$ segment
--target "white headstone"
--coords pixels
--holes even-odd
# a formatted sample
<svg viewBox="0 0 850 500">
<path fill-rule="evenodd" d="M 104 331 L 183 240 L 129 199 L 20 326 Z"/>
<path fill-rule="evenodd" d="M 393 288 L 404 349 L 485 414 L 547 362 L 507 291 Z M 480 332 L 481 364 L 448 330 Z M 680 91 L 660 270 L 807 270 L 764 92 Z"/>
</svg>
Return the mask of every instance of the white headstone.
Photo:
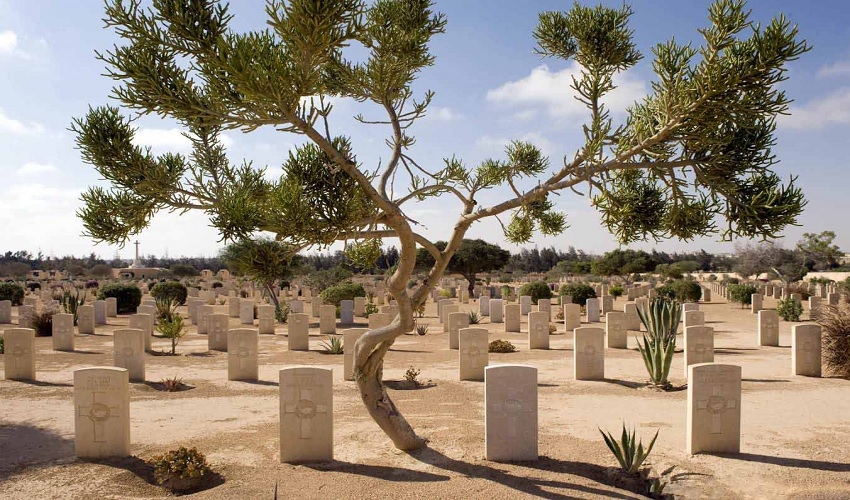
<svg viewBox="0 0 850 500">
<path fill-rule="evenodd" d="M 115 367 L 127 369 L 129 376 L 129 380 L 133 381 L 144 382 L 145 378 L 144 339 L 145 332 L 140 329 L 119 329 L 114 331 L 113 336 L 114 349 L 113 350 L 113 363 Z"/>
<path fill-rule="evenodd" d="M 10 300 L 2 300 L 0 303 L 0 324 L 12 324 L 12 306 Z"/>
<path fill-rule="evenodd" d="M 600 317 L 599 300 L 596 298 L 588 298 L 586 302 L 587 320 L 589 323 L 596 322 L 600 322 Z"/>
<path fill-rule="evenodd" d="M 705 322 L 705 313 L 702 311 L 686 311 L 683 316 L 683 330 L 693 326 L 704 326 Z"/>
<path fill-rule="evenodd" d="M 581 306 L 577 304 L 568 303 L 563 305 L 565 330 L 568 332 L 580 327 L 581 327 Z"/>
<path fill-rule="evenodd" d="M 9 328 L 4 330 L 3 336 L 4 340 L 4 378 L 10 380 L 35 380 L 36 375 L 35 364 L 35 330 L 28 328 Z"/>
<path fill-rule="evenodd" d="M 605 332 L 602 328 L 594 327 L 580 327 L 574 329 L 574 378 L 577 380 L 604 380 L 604 368 L 605 352 L 604 348 L 605 336 Z"/>
<path fill-rule="evenodd" d="M 740 453 L 741 419 L 741 375 L 742 371 L 740 366 L 711 363 L 690 365 L 688 375 L 686 437 L 686 452 L 691 455 L 702 452 L 713 453 Z"/>
<path fill-rule="evenodd" d="M 246 299 L 246 300 L 240 302 L 240 315 L 239 313 L 240 320 L 240 324 L 245 325 L 254 325 L 254 302 Z"/>
<path fill-rule="evenodd" d="M 91 459 L 111 457 L 123 457 L 130 456 L 129 372 L 125 369 L 112 367 L 74 369 L 74 389 L 75 453 L 77 457 Z"/>
<path fill-rule="evenodd" d="M 521 332 L 521 305 L 517 304 L 508 304 L 504 306 L 505 314 L 505 332 Z"/>
<path fill-rule="evenodd" d="M 299 463 L 329 461 L 333 461 L 333 369 L 311 366 L 291 366 L 280 370 L 279 375 L 280 399 L 280 462 L 285 463 Z"/>
<path fill-rule="evenodd" d="M 297 300 L 294 300 L 290 301 L 290 313 L 304 313 L 305 304 L 304 301 L 295 299 Z"/>
<path fill-rule="evenodd" d="M 488 366 L 485 370 L 485 454 L 486 460 L 501 461 L 521 461 L 536 460 L 538 456 L 538 410 L 537 369 L 531 366 L 517 365 Z"/>
<path fill-rule="evenodd" d="M 360 317 L 365 317 L 366 297 L 356 297 L 353 299 L 354 305 L 354 312 L 355 316 Z"/>
<path fill-rule="evenodd" d="M 380 328 L 386 326 L 390 324 L 391 319 L 389 315 L 385 313 L 373 313 L 369 315 L 368 320 L 369 329 L 372 330 Z"/>
<path fill-rule="evenodd" d="M 240 318 L 240 310 L 241 298 L 233 296 L 227 299 L 228 307 L 228 313 L 229 317 L 236 318 Z"/>
<path fill-rule="evenodd" d="M 448 313 L 447 319 L 448 329 L 448 344 L 449 349 L 459 349 L 459 338 L 458 333 L 460 329 L 464 329 L 470 327 L 469 316 L 467 313 L 457 312 Z"/>
<path fill-rule="evenodd" d="M 771 309 L 769 310 L 762 310 L 758 312 L 758 346 L 779 346 L 779 319 L 777 310 Z"/>
<path fill-rule="evenodd" d="M 524 316 L 531 312 L 532 307 L 532 297 L 527 295 L 522 295 L 524 296 L 520 296 L 520 314 Z"/>
<path fill-rule="evenodd" d="M 502 323 L 504 320 L 503 299 L 492 299 L 492 297 L 489 301 L 490 323 Z"/>
<path fill-rule="evenodd" d="M 214 313 L 214 306 L 210 305 L 199 305 L 197 311 L 198 309 L 198 317 L 197 334 L 208 334 L 209 328 L 209 316 Z"/>
<path fill-rule="evenodd" d="M 538 312 L 545 312 L 550 314 L 547 321 L 551 321 L 551 303 L 550 299 L 542 298 L 538 300 Z"/>
<path fill-rule="evenodd" d="M 792 356 L 792 374 L 801 376 L 818 377 L 822 377 L 822 335 L 821 326 L 816 324 L 800 324 L 792 326 L 792 344 L 791 348 Z"/>
<path fill-rule="evenodd" d="M 228 380 L 235 381 L 256 381 L 258 378 L 258 351 L 259 335 L 258 330 L 249 328 L 241 328 L 228 330 Z"/>
<path fill-rule="evenodd" d="M 614 311 L 606 314 L 606 348 L 627 349 L 628 340 L 627 327 L 627 318 L 624 312 Z"/>
<path fill-rule="evenodd" d="M 229 327 L 229 316 L 225 314 L 212 314 L 208 316 L 208 349 L 225 352 L 228 350 L 227 340 Z"/>
<path fill-rule="evenodd" d="M 316 317 L 316 318 L 320 317 L 320 309 L 323 304 L 322 300 L 320 296 L 314 296 L 311 301 L 311 313 L 312 317 Z"/>
<path fill-rule="evenodd" d="M 714 332 L 712 327 L 704 326 L 689 326 L 684 329 L 683 337 L 684 369 L 684 376 L 688 377 L 688 367 L 693 364 L 710 363 L 714 362 Z"/>
<path fill-rule="evenodd" d="M 354 323 L 354 300 L 342 300 L 340 303 L 340 323 L 348 325 Z"/>
<path fill-rule="evenodd" d="M 78 314 L 78 332 L 81 334 L 95 334 L 95 329 L 94 306 L 90 305 L 80 305 L 77 310 Z"/>
<path fill-rule="evenodd" d="M 73 314 L 57 313 L 52 316 L 52 341 L 54 350 L 69 351 L 74 351 L 74 335 Z"/>
<path fill-rule="evenodd" d="M 549 349 L 549 313 L 545 311 L 540 311 L 536 312 L 532 312 L 528 314 L 529 346 L 530 349 Z"/>
<path fill-rule="evenodd" d="M 269 334 L 274 335 L 276 326 L 275 310 L 275 306 L 271 305 L 257 305 L 258 334 Z"/>
<path fill-rule="evenodd" d="M 464 328 L 459 330 L 459 379 L 477 381 L 484 380 L 485 374 L 485 369 L 488 364 L 489 355 L 488 350 L 488 330 L 485 328 L 479 328 Z"/>
<path fill-rule="evenodd" d="M 135 314 L 128 317 L 128 328 L 133 329 L 140 329 L 145 332 L 144 339 L 145 350 L 149 352 L 152 348 L 151 340 L 153 332 L 153 317 L 148 314 Z"/>
<path fill-rule="evenodd" d="M 97 300 L 93 301 L 95 325 L 107 325 L 107 308 L 105 300 Z"/>
<path fill-rule="evenodd" d="M 287 324 L 288 336 L 288 349 L 291 351 L 305 351 L 309 350 L 309 315 L 302 313 L 290 313 Z"/>
<path fill-rule="evenodd" d="M 479 313 L 481 317 L 486 317 L 490 315 L 490 298 L 483 296 L 479 298 Z"/>
<path fill-rule="evenodd" d="M 118 314 L 117 299 L 116 297 L 108 297 L 104 299 L 106 306 L 106 313 L 107 317 L 117 317 Z"/>
<path fill-rule="evenodd" d="M 320 313 L 320 334 L 325 335 L 336 334 L 336 306 L 332 305 L 323 305 L 319 307 Z"/>
</svg>

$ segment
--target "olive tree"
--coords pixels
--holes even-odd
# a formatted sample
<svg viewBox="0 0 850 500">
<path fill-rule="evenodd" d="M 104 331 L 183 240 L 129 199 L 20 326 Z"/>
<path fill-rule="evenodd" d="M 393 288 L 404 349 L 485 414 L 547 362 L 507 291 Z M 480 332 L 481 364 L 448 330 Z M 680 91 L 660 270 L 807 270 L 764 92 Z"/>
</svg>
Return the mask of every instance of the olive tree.
<svg viewBox="0 0 850 500">
<path fill-rule="evenodd" d="M 298 248 L 344 240 L 357 258 L 374 257 L 377 239 L 396 238 L 400 260 L 386 282 L 400 309 L 390 325 L 367 332 L 355 345 L 356 381 L 367 411 L 399 449 L 410 450 L 425 445 L 390 398 L 382 382 L 383 359 L 396 338 L 414 327 L 413 315 L 439 281 L 471 226 L 487 218 L 503 216 L 505 237 L 512 243 L 529 242 L 536 233 L 559 234 L 567 227 L 565 214 L 558 211 L 551 195 L 558 192 L 586 193 L 608 228 L 621 242 L 718 234 L 723 237 L 771 237 L 796 220 L 806 201 L 792 178 L 785 182 L 773 171 L 776 115 L 787 112 L 789 100 L 776 86 L 786 77 L 786 64 L 809 49 L 793 25 L 781 15 L 764 25 L 752 24 L 743 1 L 718 0 L 711 6 L 701 48 L 665 41 L 653 47 L 655 79 L 648 96 L 631 106 L 623 123 L 616 123 L 602 99 L 614 89 L 614 76 L 635 66 L 641 58 L 628 23 L 632 8 L 576 5 L 566 12 L 543 12 L 533 33 L 539 55 L 577 62 L 582 68 L 571 87 L 587 109 L 587 120 L 579 131 L 584 145 L 553 163 L 532 144 L 517 140 L 506 144 L 503 157 L 466 163 L 449 152 L 441 165 L 424 164 L 412 156 L 415 124 L 427 113 L 433 92 L 415 93 L 411 84 L 436 60 L 428 48 L 432 38 L 445 31 L 446 20 L 428 0 L 267 0 L 268 28 L 244 33 L 231 29 L 228 6 L 213 0 L 152 0 L 147 8 L 138 0 L 106 0 L 105 23 L 120 39 L 114 47 L 98 54 L 114 84 L 112 95 L 120 107 L 94 107 L 72 124 L 80 154 L 112 186 L 87 189 L 79 213 L 88 235 L 99 242 L 122 243 L 145 228 L 159 210 L 204 211 L 226 241 L 265 232 Z M 283 161 L 284 175 L 272 182 L 249 163 L 230 165 L 219 136 L 225 130 L 249 132 L 264 127 L 304 139 Z M 380 110 L 381 116 L 356 116 L 363 125 L 387 133 L 387 155 L 375 164 L 360 164 L 355 144 L 334 128 L 336 113 L 327 97 L 346 97 Z M 150 113 L 181 122 L 194 147 L 190 155 L 154 153 L 133 145 L 133 117 Z M 414 203 L 434 196 L 456 201 L 459 211 L 442 250 L 421 234 L 408 214 Z M 409 291 L 406 287 L 415 268 L 417 244 L 435 259 L 424 280 Z M 491 205 L 481 193 L 501 186 L 508 194 Z M 356 61 L 345 55 L 357 48 Z"/>
</svg>

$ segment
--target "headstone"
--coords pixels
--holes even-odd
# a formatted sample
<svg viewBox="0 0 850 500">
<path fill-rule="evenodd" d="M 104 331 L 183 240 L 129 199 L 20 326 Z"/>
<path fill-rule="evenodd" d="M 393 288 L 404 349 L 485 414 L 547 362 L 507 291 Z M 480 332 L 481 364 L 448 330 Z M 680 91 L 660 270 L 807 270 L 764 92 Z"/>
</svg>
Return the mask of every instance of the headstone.
<svg viewBox="0 0 850 500">
<path fill-rule="evenodd" d="M 687 312 L 690 311 L 698 311 L 700 306 L 696 303 L 691 302 L 687 302 L 682 304 L 682 310 L 681 315 L 680 322 L 684 321 L 684 317 Z"/>
<path fill-rule="evenodd" d="M 702 326 L 706 323 L 704 318 L 705 314 L 703 311 L 686 311 L 683 316 L 683 329 L 693 326 Z"/>
<path fill-rule="evenodd" d="M 586 302 L 587 320 L 590 323 L 595 322 L 599 322 L 600 320 L 599 300 L 596 298 L 588 298 Z"/>
<path fill-rule="evenodd" d="M 444 316 L 443 315 L 443 308 L 447 305 L 452 304 L 452 301 L 449 299 L 441 299 L 437 301 L 437 314 L 440 324 L 441 322 L 442 325 Z"/>
<path fill-rule="evenodd" d="M 326 335 L 336 334 L 336 306 L 332 305 L 322 305 L 320 308 L 320 334 Z"/>
<path fill-rule="evenodd" d="M 604 352 L 605 332 L 602 328 L 594 327 L 580 327 L 574 329 L 574 378 L 577 380 L 604 380 Z"/>
<path fill-rule="evenodd" d="M 316 318 L 320 317 L 320 309 L 323 304 L 321 296 L 316 296 L 311 299 L 311 313 L 312 317 L 316 317 Z"/>
<path fill-rule="evenodd" d="M 792 374 L 801 376 L 818 377 L 822 377 L 822 333 L 820 325 L 812 324 L 801 324 L 792 326 L 791 352 L 792 354 Z"/>
<path fill-rule="evenodd" d="M 605 315 L 609 312 L 613 312 L 614 310 L 613 301 L 613 297 L 609 295 L 601 295 L 601 315 Z"/>
<path fill-rule="evenodd" d="M 832 292 L 834 293 L 828 293 L 827 296 L 827 303 L 832 306 L 838 306 L 840 302 L 840 294 L 838 293 Z"/>
<path fill-rule="evenodd" d="M 256 381 L 258 378 L 258 351 L 259 333 L 257 329 L 243 328 L 229 330 L 227 342 L 228 348 L 228 380 L 235 381 Z"/>
<path fill-rule="evenodd" d="M 227 337 L 227 333 L 229 329 L 229 316 L 225 314 L 211 314 L 208 318 L 209 327 L 208 332 L 208 349 L 225 352 L 228 350 Z"/>
<path fill-rule="evenodd" d="M 627 329 L 631 331 L 641 331 L 641 324 L 640 318 L 637 312 L 637 303 L 635 302 L 625 303 L 623 310 L 626 316 Z"/>
<path fill-rule="evenodd" d="M 200 299 L 192 298 L 188 298 L 187 301 L 187 308 L 190 320 L 192 325 L 198 325 L 199 321 L 198 308 L 206 303 Z"/>
<path fill-rule="evenodd" d="M 149 352 L 152 348 L 153 324 L 153 319 L 151 315 L 147 314 L 135 314 L 128 317 L 128 328 L 133 329 L 140 329 L 144 331 L 144 349 Z"/>
<path fill-rule="evenodd" d="M 538 312 L 545 312 L 549 314 L 547 321 L 551 321 L 551 300 L 542 298 L 538 300 Z"/>
<path fill-rule="evenodd" d="M 309 315 L 302 313 L 290 313 L 287 324 L 288 348 L 291 351 L 309 351 Z"/>
<path fill-rule="evenodd" d="M 742 371 L 740 366 L 712 363 L 690 365 L 688 374 L 686 440 L 686 452 L 691 455 L 702 452 L 713 453 L 740 453 L 741 419 L 741 375 Z"/>
<path fill-rule="evenodd" d="M 504 306 L 503 299 L 492 299 L 492 297 L 489 301 L 490 317 L 490 323 L 502 323 L 504 320 Z"/>
<path fill-rule="evenodd" d="M 756 314 L 763 309 L 763 301 L 764 295 L 757 293 L 753 293 L 751 296 L 751 313 Z"/>
<path fill-rule="evenodd" d="M 149 314 L 156 318 L 157 314 L 157 309 L 155 305 L 144 304 L 137 307 L 136 314 Z"/>
<path fill-rule="evenodd" d="M 528 314 L 529 346 L 530 349 L 549 349 L 549 312 L 532 312 Z"/>
<path fill-rule="evenodd" d="M 628 344 L 627 327 L 627 318 L 624 312 L 615 311 L 606 314 L 606 348 L 626 349 Z"/>
<path fill-rule="evenodd" d="M 479 300 L 479 312 L 480 316 L 485 317 L 490 316 L 490 297 L 481 296 Z"/>
<path fill-rule="evenodd" d="M 504 306 L 505 312 L 505 332 L 521 332 L 521 304 L 508 304 Z"/>
<path fill-rule="evenodd" d="M 519 297 L 520 310 L 520 314 L 524 316 L 531 312 L 532 300 L 532 296 L 524 295 Z"/>
<path fill-rule="evenodd" d="M 577 328 L 581 327 L 581 305 L 570 303 L 563 304 L 565 330 L 569 332 Z"/>
<path fill-rule="evenodd" d="M 258 334 L 275 334 L 276 323 L 275 312 L 275 306 L 271 305 L 257 305 Z"/>
<path fill-rule="evenodd" d="M 712 327 L 704 326 L 689 326 L 684 328 L 683 339 L 684 344 L 683 348 L 684 358 L 684 376 L 688 377 L 688 366 L 703 363 L 712 363 L 714 360 L 714 332 Z"/>
<path fill-rule="evenodd" d="M 93 459 L 130 456 L 130 420 L 129 373 L 127 369 L 112 367 L 74 369 L 74 387 L 75 455 L 80 458 Z"/>
<path fill-rule="evenodd" d="M 771 309 L 769 310 L 762 310 L 758 312 L 758 319 L 757 323 L 758 335 L 758 346 L 779 346 L 779 318 L 777 310 Z"/>
<path fill-rule="evenodd" d="M 4 340 L 4 377 L 8 380 L 25 380 L 34 381 L 36 378 L 35 361 L 35 330 L 28 328 L 10 328 L 4 330 L 3 336 Z"/>
<path fill-rule="evenodd" d="M 93 302 L 94 312 L 95 325 L 107 325 L 107 319 L 106 302 L 103 300 L 96 300 Z"/>
<path fill-rule="evenodd" d="M 538 459 L 538 408 L 537 369 L 531 366 L 517 365 L 488 366 L 485 370 L 485 456 L 487 460 L 498 461 L 526 461 Z"/>
<path fill-rule="evenodd" d="M 457 304 L 448 304 L 443 306 L 442 313 L 441 322 L 443 326 L 443 332 L 448 334 L 448 315 L 452 313 L 460 312 L 459 309 L 460 306 Z"/>
<path fill-rule="evenodd" d="M 209 316 L 214 313 L 214 306 L 210 305 L 199 305 L 198 308 L 198 321 L 197 334 L 208 334 L 209 328 Z"/>
<path fill-rule="evenodd" d="M 290 301 L 290 313 L 304 313 L 304 308 L 305 304 L 304 301 L 295 299 L 297 300 L 294 300 Z"/>
<path fill-rule="evenodd" d="M 333 369 L 311 366 L 291 366 L 280 370 L 279 375 L 280 399 L 280 462 L 285 463 L 299 463 L 333 461 Z"/>
<path fill-rule="evenodd" d="M 229 317 L 236 318 L 240 318 L 240 310 L 241 298 L 237 297 L 229 297 L 227 301 L 228 303 L 228 313 Z"/>
<path fill-rule="evenodd" d="M 29 329 L 34 327 L 33 322 L 33 317 L 35 310 L 33 306 L 26 305 L 18 306 L 18 326 L 21 328 L 25 328 Z"/>
<path fill-rule="evenodd" d="M 363 335 L 369 331 L 368 329 L 360 328 L 354 328 L 352 329 L 347 329 L 342 332 L 343 336 L 344 358 L 343 360 L 344 364 L 343 370 L 344 380 L 350 381 L 354 381 L 354 350 L 356 341 Z"/>
<path fill-rule="evenodd" d="M 145 332 L 140 329 L 119 329 L 114 331 L 113 336 L 113 363 L 115 367 L 127 369 L 130 381 L 144 382 L 145 378 L 144 339 Z"/>
<path fill-rule="evenodd" d="M 712 298 L 712 292 L 710 288 L 703 288 L 702 291 L 702 301 L 705 302 L 711 302 Z"/>
<path fill-rule="evenodd" d="M 117 317 L 118 313 L 117 302 L 117 297 L 108 297 L 104 299 L 106 307 L 106 317 Z"/>
<path fill-rule="evenodd" d="M 0 303 L 0 324 L 12 324 L 12 308 L 10 300 L 2 300 Z"/>
<path fill-rule="evenodd" d="M 458 334 L 459 330 L 469 328 L 470 324 L 469 320 L 469 316 L 467 313 L 457 312 L 449 313 L 447 317 L 448 331 L 448 339 L 449 349 L 459 349 L 459 339 Z"/>
<path fill-rule="evenodd" d="M 809 297 L 809 319 L 814 322 L 820 318 L 820 310 L 822 302 L 822 298 L 818 296 L 813 295 Z"/>
<path fill-rule="evenodd" d="M 365 317 L 366 297 L 356 297 L 353 299 L 354 303 L 354 315 L 357 317 Z"/>
<path fill-rule="evenodd" d="M 77 320 L 78 332 L 81 334 L 95 334 L 95 329 L 94 306 L 90 305 L 82 305 L 77 308 L 78 316 L 78 322 Z"/>
<path fill-rule="evenodd" d="M 354 300 L 342 300 L 340 303 L 340 323 L 348 325 L 354 323 Z"/>
<path fill-rule="evenodd" d="M 74 335 L 73 314 L 57 313 L 52 316 L 52 342 L 54 350 L 65 351 L 74 351 Z"/>
<path fill-rule="evenodd" d="M 245 300 L 240 302 L 240 312 L 239 316 L 240 320 L 240 324 L 245 325 L 254 325 L 254 302 L 249 300 Z"/>
<path fill-rule="evenodd" d="M 384 313 L 372 313 L 368 318 L 369 329 L 372 330 L 380 328 L 389 325 L 391 320 L 388 314 Z"/>
<path fill-rule="evenodd" d="M 459 330 L 459 380 L 465 380 L 480 381 L 484 379 L 489 357 L 488 348 L 488 330 L 485 328 L 464 328 Z"/>
</svg>

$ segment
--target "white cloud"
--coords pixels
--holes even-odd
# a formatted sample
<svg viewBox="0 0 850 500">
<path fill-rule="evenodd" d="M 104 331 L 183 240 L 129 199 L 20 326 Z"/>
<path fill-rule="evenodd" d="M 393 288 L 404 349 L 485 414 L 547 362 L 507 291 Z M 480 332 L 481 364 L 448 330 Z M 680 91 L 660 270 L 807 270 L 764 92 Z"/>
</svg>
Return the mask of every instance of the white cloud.
<svg viewBox="0 0 850 500">
<path fill-rule="evenodd" d="M 803 129 L 816 130 L 835 125 L 850 125 L 850 87 L 844 87 L 818 99 L 813 100 L 804 105 L 791 107 L 789 116 L 779 116 L 779 125 L 791 129 Z"/>
<path fill-rule="evenodd" d="M 34 162 L 27 162 L 19 168 L 16 172 L 18 176 L 25 176 L 52 173 L 57 173 L 58 169 L 53 165 Z"/>
<path fill-rule="evenodd" d="M 446 107 L 436 107 L 436 106 L 429 109 L 426 115 L 426 119 L 436 121 L 449 122 L 457 120 L 461 118 L 461 115 L 454 111 L 450 108 Z"/>
<path fill-rule="evenodd" d="M 0 32 L 0 54 L 13 54 L 17 48 L 18 40 L 17 36 L 15 32 L 8 30 Z"/>
<path fill-rule="evenodd" d="M 488 101 L 507 106 L 524 106 L 545 111 L 553 118 L 573 118 L 586 116 L 588 111 L 584 105 L 575 99 L 575 91 L 570 87 L 573 75 L 578 77 L 582 67 L 573 61 L 570 66 L 560 71 L 552 72 L 546 64 L 533 69 L 529 75 L 519 80 L 505 83 L 497 88 L 489 91 L 486 97 Z M 646 82 L 638 80 L 626 74 L 621 74 L 614 77 L 616 88 L 602 99 L 611 112 L 623 111 L 637 100 L 645 96 L 647 92 Z M 530 110 L 526 109 L 519 114 L 527 116 Z"/>
<path fill-rule="evenodd" d="M 493 155 L 496 158 L 504 158 L 504 154 L 505 148 L 513 139 L 510 139 L 485 135 L 477 139 L 475 143 L 477 147 L 487 154 Z M 556 153 L 556 147 L 554 143 L 538 132 L 528 132 L 521 136 L 514 139 L 529 142 L 537 147 L 544 155 L 549 157 L 551 161 Z"/>
<path fill-rule="evenodd" d="M 837 61 L 834 63 L 822 67 L 818 70 L 817 77 L 822 78 L 840 76 L 846 76 L 850 75 L 850 60 L 845 60 L 843 61 Z"/>
<path fill-rule="evenodd" d="M 15 135 L 35 135 L 43 133 L 45 129 L 43 125 L 33 122 L 24 122 L 12 118 L 5 114 L 1 108 L 0 110 L 0 132 Z"/>
<path fill-rule="evenodd" d="M 148 128 L 140 128 L 136 131 L 133 143 L 139 146 L 150 146 L 156 153 L 173 152 L 187 153 L 191 151 L 192 145 L 191 141 L 183 135 L 181 129 L 175 128 L 168 129 Z M 222 133 L 219 137 L 225 148 L 232 146 L 234 141 L 231 137 Z"/>
</svg>

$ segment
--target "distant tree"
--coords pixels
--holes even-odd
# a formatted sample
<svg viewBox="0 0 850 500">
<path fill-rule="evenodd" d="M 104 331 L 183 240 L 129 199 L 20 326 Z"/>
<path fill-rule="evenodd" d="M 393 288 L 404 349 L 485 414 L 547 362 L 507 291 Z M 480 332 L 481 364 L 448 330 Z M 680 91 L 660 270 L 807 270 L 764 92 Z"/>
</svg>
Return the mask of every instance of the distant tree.
<svg viewBox="0 0 850 500">
<path fill-rule="evenodd" d="M 636 251 L 629 249 L 616 249 L 606 253 L 601 257 L 593 262 L 591 269 L 593 274 L 604 276 L 622 276 L 653 271 L 657 264 L 650 254 L 641 250 Z"/>
<path fill-rule="evenodd" d="M 173 276 L 182 278 L 198 276 L 200 274 L 199 270 L 192 266 L 187 264 L 172 264 L 169 269 Z"/>
<path fill-rule="evenodd" d="M 538 54 L 576 64 L 580 69 L 570 87 L 587 110 L 576 151 L 558 152 L 555 164 L 529 141 L 511 140 L 500 157 L 469 164 L 447 152 L 444 163 L 417 162 L 415 125 L 427 114 L 433 95 L 419 77 L 436 60 L 429 47 L 433 37 L 445 32 L 446 20 L 428 0 L 269 0 L 265 8 L 269 22 L 256 31 L 240 32 L 225 4 L 211 0 L 146 2 L 106 0 L 105 24 L 121 36 L 117 46 L 98 53 L 115 85 L 111 95 L 135 115 L 153 114 L 178 121 L 192 142 L 192 154 L 155 153 L 135 144 L 132 118 L 116 107 L 93 107 L 71 126 L 82 156 L 108 184 L 87 189 L 80 212 L 87 236 L 119 244 L 148 226 L 155 213 L 165 210 L 204 212 L 225 241 L 239 240 L 262 230 L 298 247 L 389 238 L 398 241 L 399 259 L 387 281 L 387 290 L 398 300 L 399 314 L 390 325 L 364 333 L 354 345 L 354 364 L 363 405 L 396 446 L 409 451 L 425 444 L 404 418 L 382 382 L 384 358 L 396 339 L 413 328 L 415 314 L 438 284 L 470 228 L 478 222 L 502 216 L 505 237 L 513 244 L 528 244 L 538 231 L 549 236 L 563 233 L 568 219 L 556 207 L 554 194 L 585 191 L 606 228 L 623 244 L 649 239 L 688 238 L 720 233 L 722 237 L 773 237 L 796 220 L 806 202 L 800 189 L 773 171 L 776 117 L 788 111 L 789 99 L 779 86 L 788 74 L 787 63 L 809 50 L 784 16 L 764 24 L 753 24 L 743 1 L 718 0 L 709 7 L 709 23 L 701 32 L 702 47 L 671 41 L 654 46 L 656 76 L 647 96 L 632 104 L 621 121 L 605 105 L 619 75 L 642 60 L 629 24 L 632 8 L 574 5 L 566 12 L 542 12 L 533 33 Z M 282 163 L 284 174 L 272 180 L 248 162 L 231 164 L 220 136 L 226 129 L 253 132 L 261 128 L 296 134 L 298 144 Z M 386 133 L 386 155 L 366 164 L 349 130 L 338 130 L 341 108 L 330 105 L 329 98 L 347 98 L 362 105 L 365 115 L 355 116 L 373 137 Z M 448 197 L 455 202 L 457 218 L 448 219 L 449 204 L 440 199 L 447 244 L 442 251 L 418 231 L 411 209 L 420 201 Z M 415 270 L 417 247 L 425 248 L 435 260 L 418 287 L 406 289 Z"/>
<path fill-rule="evenodd" d="M 283 281 L 292 277 L 294 268 L 298 265 L 298 258 L 295 248 L 291 245 L 270 239 L 260 238 L 256 239 L 245 239 L 226 246 L 220 253 L 220 257 L 230 270 L 238 274 L 246 277 L 260 285 L 267 296 L 271 299 L 278 310 L 280 306 L 275 288 Z"/>
<path fill-rule="evenodd" d="M 29 264 L 21 262 L 6 262 L 4 263 L 0 263 L 0 276 L 6 277 L 21 278 L 26 277 L 31 269 Z"/>
<path fill-rule="evenodd" d="M 831 269 L 838 267 L 839 260 L 843 257 L 843 253 L 837 245 L 833 244 L 836 234 L 832 231 L 824 231 L 820 233 L 804 233 L 802 238 L 797 244 L 797 251 L 801 254 L 801 258 L 804 266 L 810 271 L 819 271 Z"/>
<path fill-rule="evenodd" d="M 88 275 L 94 277 L 103 278 L 112 277 L 112 267 L 106 264 L 97 264 L 88 270 Z"/>
<path fill-rule="evenodd" d="M 783 248 L 774 242 L 765 241 L 757 243 L 752 243 L 736 246 L 734 257 L 735 264 L 732 269 L 743 277 L 757 276 L 764 273 L 787 282 L 799 281 L 805 275 L 806 271 L 797 252 Z"/>
<path fill-rule="evenodd" d="M 462 275 L 468 282 L 468 290 L 471 297 L 474 292 L 476 277 L 479 274 L 498 270 L 506 265 L 510 257 L 510 253 L 497 245 L 489 243 L 480 239 L 464 239 L 448 264 L 446 271 Z M 434 259 L 426 249 L 420 248 L 417 252 L 417 266 L 421 268 L 431 268 L 434 264 Z M 447 242 L 439 241 L 434 244 L 441 251 L 445 249 Z"/>
</svg>

